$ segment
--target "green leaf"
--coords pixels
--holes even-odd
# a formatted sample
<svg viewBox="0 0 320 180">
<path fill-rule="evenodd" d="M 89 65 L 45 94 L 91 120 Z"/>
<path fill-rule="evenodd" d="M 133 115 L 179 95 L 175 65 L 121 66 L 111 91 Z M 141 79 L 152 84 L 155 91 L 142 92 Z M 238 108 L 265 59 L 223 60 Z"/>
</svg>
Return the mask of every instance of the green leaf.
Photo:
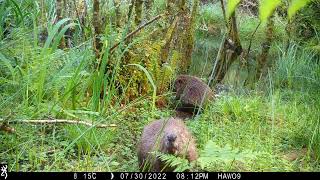
<svg viewBox="0 0 320 180">
<path fill-rule="evenodd" d="M 68 24 L 62 28 L 60 32 L 59 32 L 57 36 L 54 40 L 52 44 L 52 48 L 54 48 L 50 51 L 54 51 L 57 47 L 60 42 L 60 41 L 67 30 L 72 27 L 77 25 L 79 25 L 75 23 L 72 23 Z"/>
<path fill-rule="evenodd" d="M 188 160 L 184 158 L 173 156 L 175 155 L 169 154 L 159 153 L 158 156 L 164 163 L 165 161 L 166 166 L 175 168 L 174 169 L 174 172 L 183 172 L 189 169 L 191 169 L 191 166 Z"/>
<path fill-rule="evenodd" d="M 240 1 L 241 0 L 228 0 L 227 5 L 227 19 L 231 18 L 230 17 L 234 12 Z"/>
<path fill-rule="evenodd" d="M 48 37 L 44 45 L 44 49 L 48 49 L 51 43 L 55 36 L 58 32 L 60 28 L 61 28 L 64 23 L 71 20 L 70 18 L 65 18 L 61 20 L 54 25 L 53 28 L 48 30 L 49 31 L 48 33 Z"/>
<path fill-rule="evenodd" d="M 260 19 L 262 23 L 265 23 L 271 15 L 272 15 L 276 8 L 281 2 L 281 0 L 261 0 L 259 7 L 259 13 Z"/>
<path fill-rule="evenodd" d="M 288 11 L 288 18 L 291 19 L 292 19 L 292 18 L 296 13 L 310 2 L 313 0 L 292 0 L 289 6 Z"/>
</svg>

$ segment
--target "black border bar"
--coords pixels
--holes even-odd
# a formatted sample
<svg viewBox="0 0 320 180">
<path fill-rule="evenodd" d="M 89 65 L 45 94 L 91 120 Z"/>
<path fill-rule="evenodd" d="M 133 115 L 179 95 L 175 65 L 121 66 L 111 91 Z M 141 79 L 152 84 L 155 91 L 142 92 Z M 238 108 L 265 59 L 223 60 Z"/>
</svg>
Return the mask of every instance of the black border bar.
<svg viewBox="0 0 320 180">
<path fill-rule="evenodd" d="M 118 180 L 129 180 L 152 179 L 165 180 L 169 179 L 188 180 L 210 180 L 214 179 L 219 180 L 231 180 L 250 179 L 248 180 L 266 179 L 271 180 L 275 178 L 280 179 L 320 179 L 320 172 L 180 172 L 176 173 L 170 172 L 167 173 L 163 172 L 7 172 L 7 176 L 6 180 L 17 179 L 29 179 L 60 180 L 64 179 L 71 180 L 105 180 L 109 179 Z M 4 176 L 0 176 L 0 180 L 5 180 Z"/>
</svg>

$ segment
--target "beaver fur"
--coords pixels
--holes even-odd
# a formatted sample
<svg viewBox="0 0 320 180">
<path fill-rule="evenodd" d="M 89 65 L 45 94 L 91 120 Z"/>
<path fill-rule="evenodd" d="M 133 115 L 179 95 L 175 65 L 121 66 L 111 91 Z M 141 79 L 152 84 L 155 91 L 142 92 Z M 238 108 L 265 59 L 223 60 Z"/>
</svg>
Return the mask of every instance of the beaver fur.
<svg viewBox="0 0 320 180">
<path fill-rule="evenodd" d="M 149 124 L 144 128 L 141 139 L 138 146 L 138 155 L 139 167 L 141 171 L 154 171 L 158 172 L 163 171 L 173 171 L 173 168 L 165 168 L 165 164 L 152 152 L 158 151 L 157 150 L 163 153 L 175 155 L 180 157 L 184 157 L 189 160 L 189 162 L 196 160 L 198 156 L 197 153 L 195 141 L 191 134 L 185 125 L 183 121 L 179 118 L 174 118 L 172 117 L 167 119 L 162 119 L 154 121 Z"/>
<path fill-rule="evenodd" d="M 186 112 L 191 112 L 193 113 L 197 111 L 201 104 L 202 102 L 202 105 L 206 105 L 208 102 L 214 98 L 214 93 L 207 84 L 203 82 L 200 78 L 194 76 L 186 75 L 179 75 L 176 79 L 174 83 L 174 90 L 176 93 L 176 100 L 180 100 L 180 104 L 176 110 Z"/>
</svg>

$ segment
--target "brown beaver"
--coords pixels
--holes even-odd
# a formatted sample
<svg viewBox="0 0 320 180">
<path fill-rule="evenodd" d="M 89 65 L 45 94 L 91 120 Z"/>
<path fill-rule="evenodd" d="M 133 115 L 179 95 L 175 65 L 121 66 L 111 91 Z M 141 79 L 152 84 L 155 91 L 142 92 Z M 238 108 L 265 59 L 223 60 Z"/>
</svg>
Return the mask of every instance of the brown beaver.
<svg viewBox="0 0 320 180">
<path fill-rule="evenodd" d="M 176 100 L 180 100 L 180 105 L 177 109 L 178 111 L 191 112 L 197 112 L 194 110 L 196 110 L 200 107 L 201 103 L 204 105 L 210 100 L 214 99 L 214 94 L 210 87 L 199 78 L 194 76 L 186 75 L 179 75 L 175 81 L 174 84 L 174 91 L 176 91 Z"/>
<path fill-rule="evenodd" d="M 181 157 L 186 157 L 190 162 L 197 159 L 197 154 L 195 141 L 187 128 L 184 123 L 181 119 L 170 117 L 172 118 L 166 119 L 162 119 L 154 121 L 146 126 L 143 131 L 142 136 L 138 148 L 138 155 L 139 167 L 141 171 L 149 170 L 158 172 L 163 171 L 172 171 L 175 169 L 165 167 L 165 165 L 153 152 L 157 151 L 157 150 L 163 153 L 172 154 Z"/>
</svg>

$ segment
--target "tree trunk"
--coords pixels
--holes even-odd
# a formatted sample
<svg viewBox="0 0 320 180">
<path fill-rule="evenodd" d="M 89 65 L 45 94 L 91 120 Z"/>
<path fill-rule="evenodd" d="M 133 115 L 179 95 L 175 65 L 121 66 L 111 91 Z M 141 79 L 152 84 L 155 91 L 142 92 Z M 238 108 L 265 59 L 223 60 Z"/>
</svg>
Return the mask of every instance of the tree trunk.
<svg viewBox="0 0 320 180">
<path fill-rule="evenodd" d="M 99 37 L 102 32 L 101 25 L 100 17 L 99 12 L 99 0 L 94 0 L 93 3 L 93 19 L 94 35 L 93 44 L 95 52 L 96 59 L 98 59 L 98 65 L 99 67 L 101 55 L 101 51 L 103 46 L 103 43 L 101 41 L 100 37 Z"/>
<path fill-rule="evenodd" d="M 188 24 L 190 23 L 190 15 L 188 12 L 186 1 L 187 0 L 180 0 L 180 1 L 176 3 L 176 5 L 175 9 L 177 9 L 179 13 L 178 14 L 177 16 L 179 16 L 179 20 L 177 23 L 177 27 L 176 36 L 174 40 L 174 47 L 180 52 L 181 56 L 181 57 L 178 63 L 179 68 L 178 69 L 178 74 L 185 74 L 187 71 L 187 63 L 185 57 L 185 44 L 184 44 L 186 40 Z M 174 13 L 176 11 L 174 11 L 170 13 Z"/>
<path fill-rule="evenodd" d="M 165 43 L 162 47 L 161 49 L 160 60 L 162 64 L 166 63 L 168 59 L 169 55 L 169 53 L 173 37 L 176 32 L 177 22 L 180 19 L 178 18 L 180 17 L 176 16 L 174 21 L 171 24 L 167 30 L 167 32 L 165 36 Z"/>
<path fill-rule="evenodd" d="M 262 50 L 260 55 L 258 59 L 258 65 L 257 70 L 256 79 L 259 80 L 263 73 L 263 69 L 264 70 L 267 63 L 267 60 L 269 52 L 273 39 L 273 30 L 274 22 L 272 17 L 270 17 L 268 21 L 267 27 L 266 30 L 266 38 L 264 42 L 263 42 L 261 46 L 262 46 Z"/>
<path fill-rule="evenodd" d="M 175 5 L 175 0 L 166 0 L 166 10 L 165 23 L 166 21 L 169 25 L 170 23 L 169 27 L 164 29 L 165 35 L 164 39 L 165 43 L 161 48 L 160 58 L 161 64 L 167 63 L 170 52 L 172 46 L 172 42 L 174 41 L 175 36 L 177 36 L 178 22 L 180 21 L 179 16 L 174 14 L 176 10 L 178 7 L 176 3 Z M 173 48 L 177 46 L 173 45 Z"/>
<path fill-rule="evenodd" d="M 192 58 L 192 54 L 194 46 L 194 35 L 195 21 L 197 13 L 198 6 L 199 4 L 199 0 L 194 0 L 194 2 L 192 12 L 188 22 L 186 32 L 184 36 L 185 37 L 184 40 L 183 45 L 184 43 L 185 47 L 182 60 L 184 62 L 182 67 L 183 73 L 186 73 L 189 68 L 191 64 Z"/>
<path fill-rule="evenodd" d="M 222 50 L 220 55 L 220 59 L 218 60 L 216 68 L 214 69 L 213 70 L 215 82 L 213 83 L 221 83 L 232 64 L 241 54 L 242 52 L 242 48 L 241 44 L 237 27 L 236 18 L 236 16 L 234 12 L 231 16 L 228 35 L 224 41 L 223 49 Z"/>
</svg>

